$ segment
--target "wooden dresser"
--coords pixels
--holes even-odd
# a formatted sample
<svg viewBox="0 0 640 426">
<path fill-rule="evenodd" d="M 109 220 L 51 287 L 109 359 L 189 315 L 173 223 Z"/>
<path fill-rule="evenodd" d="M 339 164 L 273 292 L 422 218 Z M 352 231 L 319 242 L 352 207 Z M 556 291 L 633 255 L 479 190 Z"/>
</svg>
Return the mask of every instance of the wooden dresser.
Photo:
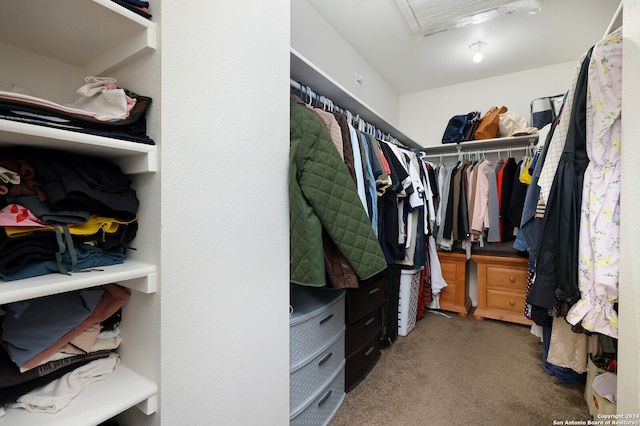
<svg viewBox="0 0 640 426">
<path fill-rule="evenodd" d="M 478 296 L 477 307 L 472 317 L 479 320 L 487 318 L 528 325 L 533 323 L 522 315 L 526 301 L 526 291 L 528 271 L 528 258 L 516 255 L 508 256 L 476 254 L 472 254 L 472 259 L 477 265 L 477 286 Z"/>
<path fill-rule="evenodd" d="M 467 257 L 465 253 L 441 251 L 439 251 L 438 256 L 441 266 L 443 278 L 447 282 L 447 286 L 441 290 L 440 297 L 440 309 L 447 311 L 456 312 L 461 317 L 467 317 L 471 304 L 471 300 L 467 297 L 466 274 Z"/>
</svg>

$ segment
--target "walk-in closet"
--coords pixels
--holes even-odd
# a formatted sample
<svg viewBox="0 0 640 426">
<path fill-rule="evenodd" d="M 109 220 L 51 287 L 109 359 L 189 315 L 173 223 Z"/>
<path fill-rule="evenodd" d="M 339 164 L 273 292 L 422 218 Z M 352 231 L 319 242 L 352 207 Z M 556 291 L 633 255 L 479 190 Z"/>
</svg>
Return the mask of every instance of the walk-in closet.
<svg viewBox="0 0 640 426">
<path fill-rule="evenodd" d="M 556 140 L 574 141 L 576 130 L 571 130 L 567 138 L 567 127 L 583 119 L 573 117 L 585 109 L 585 99 L 606 98 L 614 90 L 617 94 L 611 102 L 613 110 L 606 115 L 608 119 L 618 118 L 609 143 L 619 153 L 621 125 L 620 114 L 622 99 L 622 69 L 627 59 L 622 54 L 624 9 L 621 1 L 589 6 L 601 7 L 599 15 L 587 25 L 600 29 L 588 37 L 585 33 L 585 42 L 572 59 L 563 63 L 548 61 L 493 75 L 480 66 L 475 77 L 449 84 L 425 83 L 429 78 L 427 59 L 415 57 L 410 61 L 400 60 L 394 52 L 381 46 L 376 50 L 375 37 L 380 37 L 378 43 L 386 44 L 382 40 L 402 31 L 403 18 L 409 23 L 422 24 L 421 19 L 428 23 L 428 5 L 421 6 L 416 2 L 377 2 L 365 11 L 352 3 L 341 7 L 330 2 L 311 1 L 292 3 L 292 34 L 290 94 L 292 99 L 299 106 L 292 106 L 291 131 L 291 149 L 294 154 L 295 173 L 289 176 L 306 196 L 311 210 L 315 210 L 316 195 L 304 188 L 311 181 L 309 161 L 314 162 L 318 157 L 306 157 L 307 163 L 297 160 L 297 151 L 308 143 L 300 135 L 301 119 L 296 111 L 301 105 L 310 111 L 322 111 L 345 117 L 357 132 L 366 133 L 377 142 L 370 143 L 368 135 L 361 138 L 360 149 L 366 152 L 368 146 L 377 146 L 382 156 L 393 146 L 395 151 L 402 151 L 407 164 L 411 163 L 413 154 L 419 154 L 418 168 L 425 167 L 423 175 L 429 177 L 420 184 L 413 183 L 415 190 L 424 196 L 424 228 L 413 228 L 413 232 L 427 235 L 423 246 L 406 242 L 412 232 L 408 228 L 415 226 L 407 212 L 420 208 L 402 194 L 398 196 L 399 204 L 397 216 L 402 223 L 399 240 L 407 248 L 413 246 L 411 256 L 420 254 L 420 259 L 401 257 L 389 262 L 402 270 L 402 275 L 391 269 L 386 270 L 384 287 L 386 302 L 378 303 L 357 299 L 354 292 L 365 293 L 372 280 L 360 275 L 360 287 L 335 279 L 332 255 L 325 252 L 324 262 L 327 268 L 326 283 L 319 284 L 301 277 L 295 252 L 297 245 L 293 238 L 301 217 L 292 209 L 291 229 L 292 295 L 304 287 L 312 295 L 315 287 L 322 286 L 346 295 L 346 316 L 360 304 L 380 316 L 363 317 L 360 321 L 379 321 L 380 347 L 367 344 L 339 354 L 346 361 L 338 367 L 345 370 L 344 377 L 349 383 L 336 383 L 333 374 L 319 374 L 313 380 L 318 385 L 308 390 L 298 387 L 298 383 L 305 374 L 300 365 L 290 364 L 291 396 L 298 398 L 290 407 L 291 424 L 303 424 L 308 421 L 341 425 L 361 421 L 370 424 L 383 424 L 394 419 L 402 424 L 414 424 L 418 418 L 432 415 L 437 424 L 445 420 L 447 410 L 456 411 L 458 416 L 451 417 L 457 422 L 473 421 L 473 415 L 489 407 L 502 412 L 501 404 L 519 406 L 511 411 L 512 421 L 523 422 L 537 420 L 545 424 L 557 420 L 574 420 L 579 421 L 612 419 L 611 414 L 626 414 L 618 403 L 636 405 L 637 396 L 634 391 L 636 381 L 617 380 L 625 366 L 624 343 L 618 344 L 618 326 L 624 336 L 624 328 L 620 325 L 625 312 L 619 308 L 618 301 L 623 304 L 622 296 L 618 297 L 618 275 L 622 294 L 622 279 L 633 261 L 625 257 L 622 243 L 625 226 L 604 238 L 601 231 L 584 231 L 580 240 L 574 231 L 581 220 L 589 227 L 591 223 L 601 222 L 606 216 L 598 216 L 599 207 L 592 207 L 591 222 L 586 217 L 582 219 L 578 208 L 576 219 L 568 219 L 566 213 L 556 213 L 563 217 L 561 225 L 554 225 L 553 212 L 566 211 L 565 203 L 582 203 L 583 171 L 586 164 L 578 165 L 581 152 L 589 152 L 591 161 L 584 186 L 590 188 L 601 185 L 599 191 L 612 197 L 606 204 L 609 218 L 620 228 L 617 208 L 620 198 L 619 178 L 613 178 L 609 184 L 598 184 L 601 173 L 592 171 L 600 161 L 616 168 L 620 174 L 620 157 L 614 153 L 614 160 L 610 161 L 602 157 L 610 155 L 592 146 L 588 148 L 569 142 L 558 154 Z M 537 357 L 519 360 L 521 368 L 498 370 L 490 373 L 499 380 L 485 382 L 488 389 L 508 386 L 519 395 L 518 385 L 501 383 L 500 378 L 508 377 L 516 381 L 526 381 L 531 379 L 529 401 L 520 401 L 517 397 L 484 392 L 484 398 L 492 402 L 469 400 L 464 404 L 464 398 L 454 394 L 453 398 L 460 407 L 459 411 L 450 404 L 442 404 L 441 410 L 428 408 L 429 402 L 440 397 L 439 392 L 449 395 L 443 388 L 460 386 L 459 374 L 467 364 L 455 366 L 429 358 L 460 358 L 460 362 L 473 363 L 464 355 L 473 352 L 469 347 L 462 349 L 466 353 L 428 351 L 423 345 L 430 345 L 426 336 L 435 334 L 434 344 L 457 346 L 457 339 L 472 339 L 449 332 L 450 342 L 437 340 L 438 330 L 444 330 L 443 316 L 461 327 L 479 331 L 498 325 L 508 327 L 494 333 L 506 333 L 506 329 L 519 331 L 524 342 L 515 337 L 511 343 L 500 342 L 485 352 L 474 352 L 476 357 L 483 360 L 477 367 L 486 372 L 490 367 L 482 368 L 482 364 L 490 364 L 490 360 L 509 351 L 500 349 L 518 346 L 522 352 L 535 352 Z M 515 133 L 504 129 L 492 136 L 460 139 L 455 143 L 445 140 L 457 115 L 478 109 L 490 116 L 489 107 L 507 105 L 500 111 L 506 118 L 508 110 L 521 112 L 527 119 Z M 415 37 L 409 41 L 417 46 L 411 54 L 428 56 L 432 62 L 440 62 L 444 68 L 455 62 L 463 49 L 458 46 L 461 41 L 453 35 L 457 29 L 440 29 L 431 33 L 417 35 L 422 28 L 412 28 Z M 377 207 L 378 211 L 374 213 L 376 201 L 360 196 L 387 261 L 394 256 L 389 253 L 388 234 L 380 234 L 396 227 L 396 222 L 379 223 L 387 221 L 387 191 L 394 191 L 380 182 L 386 178 L 384 171 L 375 174 L 375 186 L 378 190 Z M 425 390 L 408 378 L 403 382 L 395 379 L 400 375 L 414 373 L 424 378 L 426 388 L 433 367 L 407 366 L 403 369 L 397 366 L 406 362 L 408 357 L 451 367 L 451 383 L 447 383 L 447 375 L 438 376 L 440 381 L 432 383 L 433 389 Z M 541 13 L 567 13 L 561 20 L 570 28 L 567 17 L 576 13 L 578 6 L 548 2 L 524 14 L 530 19 Z M 553 118 L 532 128 L 535 93 L 540 93 L 552 107 Z M 341 334 L 347 348 L 354 346 L 349 343 L 356 339 L 354 329 L 362 326 L 345 317 L 346 328 L 334 331 L 336 336 Z M 436 192 L 428 179 L 438 180 L 438 168 L 451 171 L 451 183 L 445 182 L 456 194 L 450 194 L 440 186 Z M 545 415 L 533 417 L 539 395 L 541 401 L 546 397 L 554 399 L 557 405 L 547 404 Z M 604 275 L 615 278 L 616 283 L 608 290 L 608 278 L 591 278 L 589 268 L 599 271 L 607 270 L 609 264 L 616 264 Z M 323 241 L 333 238 L 331 229 L 337 224 L 328 220 L 319 210 L 318 218 L 328 232 L 322 234 Z M 479 53 L 483 50 L 487 58 L 490 47 L 496 40 L 474 43 L 470 40 L 468 48 Z M 466 384 L 472 388 L 484 378 L 483 374 L 472 369 L 465 374 Z M 331 137 L 348 168 L 351 160 L 347 159 L 348 135 L 341 146 L 332 132 Z M 575 191 L 577 201 L 562 197 L 558 188 L 576 185 L 579 189 Z M 322 43 L 305 30 L 313 22 L 328 49 L 319 49 Z M 371 183 L 374 175 L 366 176 L 369 160 L 376 169 L 374 154 L 363 160 L 364 181 Z M 298 331 L 291 322 L 290 350 L 298 350 Z M 603 196 L 584 188 L 587 199 L 583 205 L 590 205 Z M 437 226 L 436 217 L 440 220 L 439 202 L 447 203 L 447 196 L 449 200 L 446 221 L 443 210 L 442 224 Z M 338 241 L 339 249 L 349 262 L 357 264 L 357 260 L 348 253 L 350 248 Z M 424 68 L 422 81 L 408 70 L 403 73 L 403 68 L 412 66 Z M 309 359 L 322 355 L 326 348 L 315 346 L 309 349 Z M 449 49 L 449 57 L 442 53 L 443 48 L 428 43 L 424 37 L 431 37 Z M 590 261 L 583 245 L 601 245 Z M 497 192 L 495 206 L 486 208 L 487 190 L 491 199 L 493 190 Z M 521 40 L 513 27 L 500 37 Z M 490 38 L 490 31 L 480 26 L 474 36 Z M 535 175 L 532 187 L 542 188 L 542 193 L 529 194 L 530 178 Z M 595 293 L 610 290 L 608 301 L 597 299 Z M 406 392 L 421 394 L 424 399 L 403 397 L 403 385 Z M 436 249 L 433 253 L 426 251 L 426 268 L 424 246 L 428 246 L 431 238 Z M 603 80 L 615 75 L 614 80 L 601 85 L 597 72 L 603 72 Z M 490 419 L 479 414 L 474 418 L 480 424 L 489 424 Z M 533 376 L 551 380 L 541 386 L 534 384 Z M 498 48 L 493 51 L 495 61 L 506 60 Z M 403 399 L 409 399 L 421 407 L 414 409 L 413 417 L 404 411 L 412 411 L 411 404 Z M 392 88 L 399 94 L 397 100 L 387 96 L 386 90 Z M 336 385 L 345 385 L 345 392 L 336 399 Z M 529 234 L 534 216 L 535 227 L 544 222 L 544 227 L 531 231 L 541 234 Z M 329 192 L 319 177 L 314 188 Z M 402 175 L 396 175 L 391 166 L 392 180 L 404 181 Z M 497 173 L 498 189 L 486 188 L 487 182 L 496 182 Z M 512 63 L 527 62 L 524 58 L 513 57 Z M 509 421 L 507 416 L 495 417 L 496 422 Z M 481 213 L 486 218 L 479 218 L 477 207 L 484 204 Z M 427 88 L 408 87 L 409 81 Z M 591 113 L 602 110 L 602 104 L 598 103 Z M 544 172 L 534 171 L 536 161 Z M 571 171 L 565 174 L 568 160 L 571 164 Z M 490 180 L 478 179 L 484 172 Z M 340 274 L 354 274 L 353 270 L 345 272 L 343 268 Z M 527 240 L 536 242 L 528 246 L 522 243 Z M 587 67 L 591 61 L 591 73 L 587 76 Z M 388 332 L 396 323 L 398 328 L 392 333 Z M 296 307 L 294 303 L 290 308 L 296 316 Z M 490 221 L 488 210 L 495 210 Z M 597 59 L 590 59 L 594 49 Z M 495 337 L 490 335 L 485 337 L 483 342 Z M 354 369 L 359 374 L 354 383 Z M 516 356 L 506 355 L 511 362 Z M 459 173 L 465 176 L 457 176 L 455 183 L 453 176 Z M 328 205 L 332 202 L 330 195 L 326 200 Z M 635 344 L 633 336 L 627 344 Z M 358 349 L 370 357 L 359 355 Z M 527 197 L 534 201 L 527 206 Z M 407 42 L 403 35 L 396 38 Z M 594 61 L 599 61 L 603 65 L 595 66 Z M 550 193 L 551 180 L 555 189 Z M 372 291 L 378 291 L 377 286 L 371 286 Z M 407 321 L 407 309 L 412 313 Z M 376 394 L 382 392 L 388 400 Z M 327 130 L 332 127 L 324 120 Z M 308 399 L 300 401 L 300 397 L 305 395 Z M 368 24 L 360 25 L 359 18 Z M 432 46 L 432 52 L 423 46 Z M 446 79 L 434 73 L 437 79 Z M 547 207 L 538 199 L 547 201 Z M 384 24 L 394 29 L 382 28 Z M 294 206 L 298 200 L 291 198 Z M 570 105 L 576 105 L 573 113 Z M 358 151 L 356 142 L 352 148 Z M 624 398 L 621 392 L 629 392 Z M 636 415 L 631 411 L 628 418 Z M 324 316 L 321 310 L 316 315 Z M 564 113 L 564 120 L 558 118 Z M 607 242 L 598 243 L 602 238 Z M 606 379 L 608 384 L 602 387 Z"/>
<path fill-rule="evenodd" d="M 543 11 L 569 7 L 574 12 L 549 28 L 558 45 L 574 40 L 590 23 L 582 9 L 586 3 L 602 6 L 596 38 L 586 41 L 574 57 L 497 75 L 483 74 L 469 81 L 420 87 L 402 73 L 415 67 L 393 61 L 393 54 L 367 59 L 386 42 L 383 29 L 407 27 L 413 1 L 295 0 L 190 3 L 154 0 L 2 0 L 0 8 L 0 152 L 29 153 L 43 171 L 64 163 L 63 176 L 79 174 L 112 188 L 117 181 L 128 196 L 133 189 L 140 204 L 130 204 L 99 224 L 101 238 L 90 238 L 67 225 L 38 231 L 11 228 L 12 236 L 1 237 L 3 267 L 39 259 L 43 240 L 53 256 L 36 277 L 33 270 L 1 270 L 0 316 L 12 315 L 8 329 L 32 306 L 67 308 L 70 294 L 92 307 L 100 295 L 108 294 L 120 309 L 104 321 L 119 329 L 105 374 L 38 413 L 26 402 L 0 408 L 0 426 L 287 425 L 306 418 L 310 406 L 318 407 L 307 424 L 452 424 L 512 424 L 516 412 L 521 424 L 540 424 L 529 419 L 577 420 L 591 409 L 582 389 L 560 384 L 540 368 L 543 343 L 522 320 L 519 303 L 526 298 L 527 261 L 520 257 L 484 255 L 457 247 L 430 257 L 430 278 L 406 251 L 405 267 L 391 265 L 393 280 L 380 271 L 390 266 L 364 233 L 343 238 L 343 244 L 359 244 L 375 254 L 357 265 L 365 284 L 356 289 L 338 262 L 334 278 L 344 277 L 344 290 L 301 285 L 292 291 L 291 261 L 290 212 L 291 108 L 348 109 L 353 129 L 385 143 L 383 152 L 403 161 L 429 161 L 450 166 L 462 161 L 532 156 L 541 144 L 520 136 L 478 147 L 472 142 L 440 144 L 447 121 L 454 115 L 504 105 L 527 116 L 532 99 L 565 93 L 581 55 L 603 37 L 612 20 L 623 24 L 623 103 L 620 232 L 617 411 L 630 423 L 640 411 L 640 318 L 634 305 L 640 304 L 640 264 L 635 255 L 640 200 L 631 159 L 640 156 L 640 130 L 631 120 L 640 110 L 640 2 L 612 0 L 533 0 Z M 134 101 L 145 108 L 131 135 L 112 131 L 121 117 L 91 129 L 89 116 L 66 123 L 50 108 L 69 104 L 101 85 L 126 89 L 125 109 Z M 469 61 L 478 49 L 488 65 L 500 43 L 477 34 L 440 58 L 429 54 L 411 60 L 442 68 L 457 52 Z M 438 298 L 411 299 L 413 287 L 435 277 L 437 271 L 446 283 Z M 62 376 L 74 368 L 68 361 L 50 359 L 30 372 L 29 378 L 56 370 Z M 12 202 L 3 218 L 38 225 L 28 207 Z M 16 364 L 0 371 L 0 394 L 25 377 Z M 87 267 L 85 254 L 107 246 L 116 249 L 105 265 Z M 18 178 L 4 162 L 0 192 L 9 191 Z M 501 61 L 513 64 L 528 60 L 524 47 Z M 546 404 L 529 410 L 532 391 L 547 398 Z M 352 31 L 367 30 L 367 42 L 357 44 Z M 425 263 L 431 246 L 427 240 L 417 251 Z M 502 41 L 518 42 L 517 27 Z M 447 31 L 431 35 L 446 45 Z M 400 312 L 386 294 L 397 294 Z M 13 245 L 26 236 L 31 246 Z M 417 209 L 411 227 L 422 223 Z M 490 367 L 482 356 L 495 353 Z M 407 193 L 407 204 L 421 202 Z M 408 313 L 423 310 L 421 319 Z M 564 393 L 544 393 L 552 387 Z M 357 220 L 371 221 L 366 213 Z"/>
</svg>

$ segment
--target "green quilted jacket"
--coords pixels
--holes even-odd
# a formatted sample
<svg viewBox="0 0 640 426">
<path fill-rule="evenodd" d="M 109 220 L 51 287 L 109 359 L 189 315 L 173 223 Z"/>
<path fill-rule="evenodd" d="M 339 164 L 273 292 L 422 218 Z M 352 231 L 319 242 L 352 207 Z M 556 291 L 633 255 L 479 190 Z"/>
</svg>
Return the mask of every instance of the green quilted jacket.
<svg viewBox="0 0 640 426">
<path fill-rule="evenodd" d="M 358 196 L 356 187 L 344 163 L 324 126 L 316 115 L 305 107 L 290 100 L 290 146 L 289 169 L 290 233 L 290 279 L 293 283 L 310 286 L 325 286 L 325 273 L 322 234 L 323 227 L 350 264 L 360 279 L 367 279 L 384 270 L 387 266 L 383 253 L 374 233 L 368 216 Z"/>
</svg>

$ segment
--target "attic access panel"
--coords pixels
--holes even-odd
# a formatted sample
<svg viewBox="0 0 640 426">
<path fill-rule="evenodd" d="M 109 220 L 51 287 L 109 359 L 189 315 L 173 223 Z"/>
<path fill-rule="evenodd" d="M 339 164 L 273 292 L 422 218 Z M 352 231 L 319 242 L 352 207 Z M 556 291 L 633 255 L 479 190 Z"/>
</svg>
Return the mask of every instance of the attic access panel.
<svg viewBox="0 0 640 426">
<path fill-rule="evenodd" d="M 516 1 L 504 0 L 395 0 L 413 34 L 427 36 L 445 31 L 457 29 L 489 21 L 510 14 L 523 12 L 530 13 L 536 13 L 542 9 L 542 0 L 520 0 Z"/>
</svg>

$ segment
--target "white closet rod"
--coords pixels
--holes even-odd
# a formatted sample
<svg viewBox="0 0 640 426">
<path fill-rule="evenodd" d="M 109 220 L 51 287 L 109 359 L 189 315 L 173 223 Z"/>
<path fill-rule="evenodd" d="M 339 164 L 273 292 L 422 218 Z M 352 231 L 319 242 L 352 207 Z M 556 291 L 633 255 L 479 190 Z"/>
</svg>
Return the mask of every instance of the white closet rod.
<svg viewBox="0 0 640 426">
<path fill-rule="evenodd" d="M 604 38 L 609 35 L 612 31 L 616 29 L 617 28 L 613 28 L 619 16 L 621 15 L 623 7 L 623 0 L 621 0 L 619 5 L 607 29 L 603 37 Z"/>
<path fill-rule="evenodd" d="M 333 104 L 333 102 L 323 96 L 321 96 L 315 92 L 307 86 L 302 85 L 298 82 L 290 78 L 290 86 L 296 90 L 298 90 L 300 94 L 303 94 L 310 97 L 311 101 L 316 101 L 320 104 L 322 98 L 330 102 L 332 107 L 337 105 Z"/>
<path fill-rule="evenodd" d="M 377 137 L 376 132 L 376 128 L 363 120 L 359 116 L 355 116 L 348 110 L 342 108 L 326 97 L 315 92 L 309 87 L 298 82 L 290 78 L 290 86 L 294 89 L 298 91 L 303 102 L 309 103 L 310 105 L 314 103 L 321 104 L 325 110 L 335 111 L 345 115 L 352 125 L 360 130 L 373 135 Z"/>
</svg>

